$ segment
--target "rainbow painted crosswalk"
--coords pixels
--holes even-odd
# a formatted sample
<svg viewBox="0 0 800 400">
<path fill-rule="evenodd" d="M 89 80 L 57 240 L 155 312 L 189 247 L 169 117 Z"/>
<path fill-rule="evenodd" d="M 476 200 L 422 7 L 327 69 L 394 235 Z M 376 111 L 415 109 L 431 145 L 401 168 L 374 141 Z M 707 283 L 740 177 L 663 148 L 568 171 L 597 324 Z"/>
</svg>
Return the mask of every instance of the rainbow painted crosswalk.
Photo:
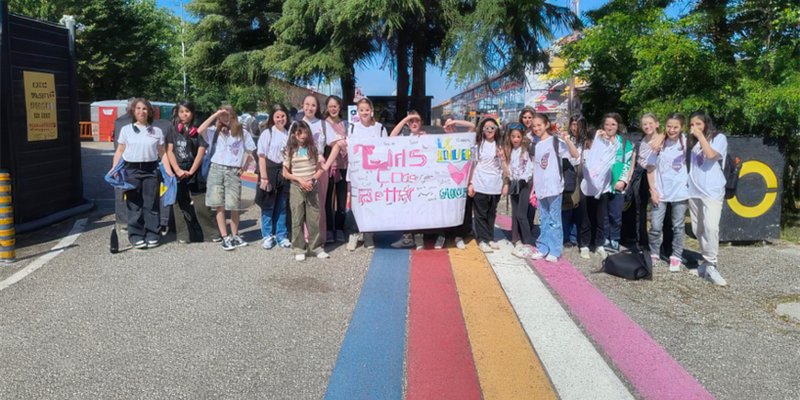
<svg viewBox="0 0 800 400">
<path fill-rule="evenodd" d="M 633 399 L 632 390 L 645 399 L 714 399 L 707 391 L 648 335 L 565 260 L 558 263 L 535 262 L 531 264 L 510 255 L 510 243 L 493 253 L 483 254 L 473 242 L 464 250 L 433 250 L 411 251 L 378 248 L 375 252 L 326 392 L 325 399 L 402 399 L 405 389 L 407 399 Z M 626 383 L 613 371 L 612 366 L 624 374 Z M 589 335 L 585 335 L 576 322 L 580 323 Z"/>
</svg>

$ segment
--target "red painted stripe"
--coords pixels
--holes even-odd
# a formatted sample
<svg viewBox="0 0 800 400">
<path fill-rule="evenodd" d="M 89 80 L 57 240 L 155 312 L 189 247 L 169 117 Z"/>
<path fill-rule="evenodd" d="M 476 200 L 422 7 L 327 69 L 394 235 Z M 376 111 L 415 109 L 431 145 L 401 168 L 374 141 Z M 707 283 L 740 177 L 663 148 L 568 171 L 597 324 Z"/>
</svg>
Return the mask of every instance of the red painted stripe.
<svg viewBox="0 0 800 400">
<path fill-rule="evenodd" d="M 541 275 L 578 318 L 601 348 L 606 352 L 644 398 L 650 400 L 714 400 L 713 396 L 691 375 L 639 326 L 602 293 L 589 282 L 583 274 L 564 259 L 555 264 L 543 261 L 533 261 L 532 264 Z"/>
<path fill-rule="evenodd" d="M 443 250 L 426 250 L 411 252 L 411 273 L 409 311 L 408 388 L 408 400 L 445 398 L 460 399 L 481 399 L 481 391 L 456 288 L 447 251 Z"/>
<path fill-rule="evenodd" d="M 500 215 L 496 215 L 496 225 L 500 225 L 504 230 L 511 230 L 512 226 L 512 219 L 509 217 Z"/>
</svg>

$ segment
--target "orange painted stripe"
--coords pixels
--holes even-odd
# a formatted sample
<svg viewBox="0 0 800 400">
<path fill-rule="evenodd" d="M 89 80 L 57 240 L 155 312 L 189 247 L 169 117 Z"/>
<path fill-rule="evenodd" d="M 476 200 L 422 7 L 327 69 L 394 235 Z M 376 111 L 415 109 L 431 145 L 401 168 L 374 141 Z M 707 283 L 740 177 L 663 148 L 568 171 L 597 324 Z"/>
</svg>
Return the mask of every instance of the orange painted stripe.
<svg viewBox="0 0 800 400">
<path fill-rule="evenodd" d="M 450 249 L 449 254 L 458 293 L 484 400 L 497 399 L 557 399 L 556 393 L 530 343 L 510 303 L 486 258 L 473 242 L 469 243 L 466 250 Z"/>
</svg>

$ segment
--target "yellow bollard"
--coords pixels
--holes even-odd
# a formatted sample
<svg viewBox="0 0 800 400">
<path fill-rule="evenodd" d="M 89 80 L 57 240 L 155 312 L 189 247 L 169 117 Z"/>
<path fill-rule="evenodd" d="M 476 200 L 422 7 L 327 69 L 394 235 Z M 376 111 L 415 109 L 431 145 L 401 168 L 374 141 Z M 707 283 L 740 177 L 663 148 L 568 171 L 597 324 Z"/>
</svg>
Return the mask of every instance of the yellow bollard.
<svg viewBox="0 0 800 400">
<path fill-rule="evenodd" d="M 0 260 L 7 263 L 12 263 L 16 261 L 14 216 L 12 202 L 11 178 L 10 173 L 0 173 Z"/>
</svg>

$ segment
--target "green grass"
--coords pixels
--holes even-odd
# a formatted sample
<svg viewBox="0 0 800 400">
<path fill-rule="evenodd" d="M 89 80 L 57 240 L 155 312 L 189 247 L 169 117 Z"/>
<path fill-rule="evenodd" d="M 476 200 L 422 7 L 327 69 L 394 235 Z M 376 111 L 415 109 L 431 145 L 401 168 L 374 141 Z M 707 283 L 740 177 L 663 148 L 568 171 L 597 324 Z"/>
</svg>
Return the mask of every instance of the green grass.
<svg viewBox="0 0 800 400">
<path fill-rule="evenodd" d="M 781 229 L 781 238 L 785 241 L 800 245 L 800 214 L 791 212 L 783 209 Z"/>
</svg>

